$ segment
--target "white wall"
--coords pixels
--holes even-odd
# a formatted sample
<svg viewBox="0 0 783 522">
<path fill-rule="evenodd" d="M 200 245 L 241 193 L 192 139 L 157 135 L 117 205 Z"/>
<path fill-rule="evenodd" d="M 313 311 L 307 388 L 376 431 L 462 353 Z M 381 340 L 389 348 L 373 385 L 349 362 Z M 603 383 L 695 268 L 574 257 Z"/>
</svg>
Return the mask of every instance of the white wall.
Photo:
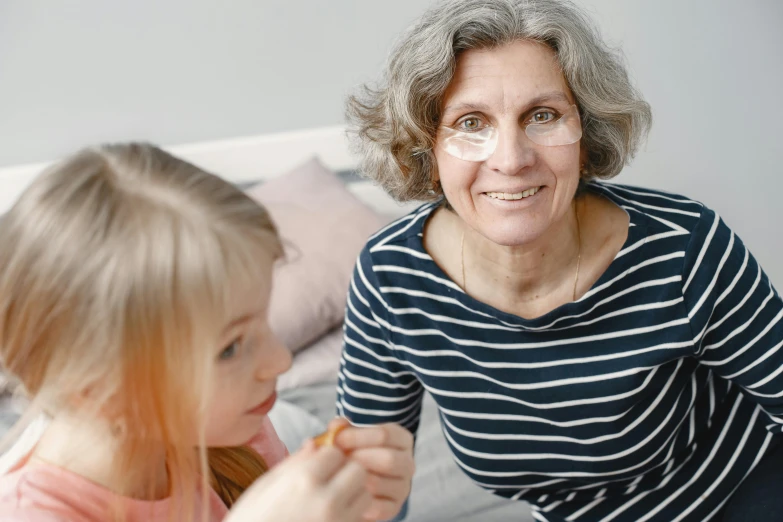
<svg viewBox="0 0 783 522">
<path fill-rule="evenodd" d="M 425 0 L 255 0 L 79 1 L 0 0 L 0 166 L 51 159 L 89 142 L 138 138 L 169 144 L 341 124 L 344 96 L 362 82 L 377 76 L 394 37 L 432 2 Z M 623 47 L 637 82 L 653 106 L 655 121 L 649 142 L 618 182 L 635 183 L 686 194 L 714 207 L 743 238 L 779 287 L 783 285 L 783 166 L 780 143 L 783 139 L 783 3 L 779 0 L 581 0 L 601 24 L 609 40 Z"/>
<path fill-rule="evenodd" d="M 0 166 L 51 159 L 91 142 L 142 137 L 159 143 L 172 144 L 340 124 L 343 120 L 343 102 L 348 92 L 380 70 L 394 37 L 427 6 L 422 0 L 162 0 L 0 0 Z"/>
<path fill-rule="evenodd" d="M 638 84 L 653 108 L 654 124 L 647 145 L 641 150 L 632 166 L 618 178 L 618 182 L 644 185 L 685 194 L 714 208 L 743 239 L 779 290 L 783 289 L 783 149 L 783 32 L 783 3 L 779 0 L 745 0 L 741 2 L 726 0 L 590 0 L 588 4 L 611 41 L 621 43 Z"/>
</svg>

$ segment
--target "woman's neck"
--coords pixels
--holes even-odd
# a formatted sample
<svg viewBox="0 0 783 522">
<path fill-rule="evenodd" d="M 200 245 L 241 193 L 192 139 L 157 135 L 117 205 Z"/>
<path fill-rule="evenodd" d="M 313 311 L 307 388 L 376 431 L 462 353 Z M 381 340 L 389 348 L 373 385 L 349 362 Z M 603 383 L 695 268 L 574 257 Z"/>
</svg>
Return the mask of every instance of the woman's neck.
<svg viewBox="0 0 783 522">
<path fill-rule="evenodd" d="M 587 201 L 586 197 L 580 199 L 539 238 L 523 245 L 509 246 L 498 245 L 470 228 L 454 212 L 440 210 L 433 216 L 425 231 L 425 247 L 444 270 L 471 296 L 500 310 L 527 318 L 535 318 L 561 305 L 573 301 L 582 285 L 577 285 L 577 270 L 584 255 L 583 227 L 578 225 L 576 209 L 578 208 L 580 222 L 585 217 Z"/>
<path fill-rule="evenodd" d="M 130 460 L 129 469 L 119 469 L 115 466 L 118 456 L 125 448 L 120 435 L 108 422 L 92 419 L 88 421 L 84 418 L 61 414 L 54 418 L 34 450 L 31 459 L 38 460 L 66 469 L 104 487 L 121 496 L 145 500 L 157 500 L 169 496 L 169 481 L 163 447 L 158 445 L 146 445 L 142 449 L 147 458 L 134 459 Z"/>
<path fill-rule="evenodd" d="M 533 303 L 549 296 L 560 296 L 569 302 L 574 296 L 574 282 L 581 252 L 576 207 L 572 206 L 566 214 L 543 234 L 530 243 L 518 246 L 505 246 L 494 243 L 468 227 L 464 227 L 464 245 L 461 249 L 461 258 L 464 274 L 462 284 L 469 293 L 478 292 L 482 293 L 491 292 L 504 297 L 511 303 Z"/>
</svg>

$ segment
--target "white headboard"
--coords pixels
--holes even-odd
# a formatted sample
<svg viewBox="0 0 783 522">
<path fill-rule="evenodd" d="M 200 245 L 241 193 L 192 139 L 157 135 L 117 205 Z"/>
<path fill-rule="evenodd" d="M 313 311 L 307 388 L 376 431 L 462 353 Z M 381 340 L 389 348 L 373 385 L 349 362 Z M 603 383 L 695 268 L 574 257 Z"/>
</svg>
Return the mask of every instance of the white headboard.
<svg viewBox="0 0 783 522">
<path fill-rule="evenodd" d="M 308 130 L 235 138 L 223 140 L 164 147 L 168 151 L 234 183 L 247 182 L 277 176 L 316 155 L 329 168 L 336 171 L 354 169 L 358 163 L 356 157 L 350 153 L 344 127 L 336 126 Z M 0 168 L 0 215 L 8 210 L 27 186 L 50 162 Z M 408 205 L 400 206 L 378 188 L 367 182 L 350 183 L 349 188 L 359 197 L 378 211 L 389 215 L 400 214 Z"/>
</svg>

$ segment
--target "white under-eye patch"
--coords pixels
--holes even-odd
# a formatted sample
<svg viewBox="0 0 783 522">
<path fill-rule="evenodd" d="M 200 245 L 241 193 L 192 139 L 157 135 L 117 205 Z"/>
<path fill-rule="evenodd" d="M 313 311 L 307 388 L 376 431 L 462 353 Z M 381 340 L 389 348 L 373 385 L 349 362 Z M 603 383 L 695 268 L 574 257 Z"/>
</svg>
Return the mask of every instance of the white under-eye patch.
<svg viewBox="0 0 783 522">
<path fill-rule="evenodd" d="M 440 147 L 453 157 L 467 161 L 478 162 L 485 161 L 491 157 L 497 147 L 499 133 L 496 127 L 487 126 L 473 131 L 442 126 L 438 130 L 437 142 Z M 573 144 L 580 140 L 582 136 L 582 129 L 577 105 L 571 105 L 565 113 L 554 119 L 539 123 L 533 122 L 527 122 L 524 127 L 526 136 L 534 143 L 545 146 L 557 146 Z"/>
</svg>

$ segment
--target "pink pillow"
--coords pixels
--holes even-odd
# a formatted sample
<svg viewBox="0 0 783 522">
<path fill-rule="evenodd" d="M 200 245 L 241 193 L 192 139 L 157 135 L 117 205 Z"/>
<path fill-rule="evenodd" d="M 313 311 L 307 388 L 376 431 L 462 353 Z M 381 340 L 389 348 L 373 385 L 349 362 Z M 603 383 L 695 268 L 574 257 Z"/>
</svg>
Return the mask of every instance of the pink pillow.
<svg viewBox="0 0 783 522">
<path fill-rule="evenodd" d="M 303 348 L 342 322 L 348 288 L 356 259 L 368 238 L 384 224 L 381 218 L 352 195 L 337 176 L 314 158 L 282 176 L 258 184 L 247 191 L 248 195 L 260 202 L 267 208 L 276 224 L 285 245 L 286 259 L 279 264 L 275 271 L 270 309 L 270 323 L 273 330 L 294 353 Z"/>
<path fill-rule="evenodd" d="M 299 388 L 321 383 L 337 381 L 344 336 L 342 327 L 338 326 L 325 334 L 294 356 L 291 369 L 279 377 L 277 381 L 277 390 L 282 391 Z"/>
</svg>

